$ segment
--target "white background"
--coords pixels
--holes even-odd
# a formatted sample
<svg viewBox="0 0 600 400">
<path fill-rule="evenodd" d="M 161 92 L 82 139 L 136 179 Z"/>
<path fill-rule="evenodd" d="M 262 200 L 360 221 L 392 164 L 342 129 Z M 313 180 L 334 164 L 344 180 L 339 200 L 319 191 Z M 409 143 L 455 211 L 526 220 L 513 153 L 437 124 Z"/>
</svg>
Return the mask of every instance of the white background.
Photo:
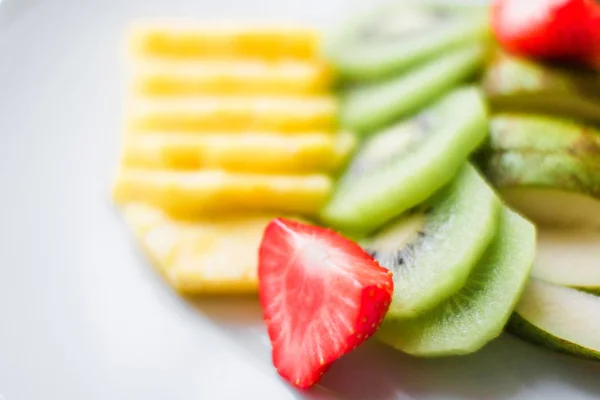
<svg viewBox="0 0 600 400">
<path fill-rule="evenodd" d="M 138 0 L 134 1 L 48 0 L 4 0 L 0 6 L 0 362 L 0 393 L 6 400 L 183 399 L 447 399 L 600 399 L 600 365 L 550 353 L 506 335 L 473 356 L 433 360 L 414 359 L 372 342 L 336 363 L 317 389 L 301 393 L 287 387 L 274 374 L 256 303 L 242 300 L 187 302 L 174 295 L 141 257 L 108 197 L 120 132 L 122 96 L 125 82 L 120 51 L 123 31 L 129 22 L 138 16 L 236 17 L 306 21 L 324 27 L 349 10 L 349 3 L 342 0 L 264 1 L 224 0 Z"/>
</svg>

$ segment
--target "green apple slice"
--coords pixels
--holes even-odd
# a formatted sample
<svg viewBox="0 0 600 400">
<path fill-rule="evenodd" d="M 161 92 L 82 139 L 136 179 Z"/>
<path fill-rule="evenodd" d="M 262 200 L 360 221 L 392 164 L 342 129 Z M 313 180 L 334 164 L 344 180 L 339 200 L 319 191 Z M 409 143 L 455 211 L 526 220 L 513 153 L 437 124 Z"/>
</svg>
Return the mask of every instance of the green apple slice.
<svg viewBox="0 0 600 400">
<path fill-rule="evenodd" d="M 492 117 L 490 123 L 490 141 L 489 146 L 492 151 L 500 152 L 505 151 L 514 151 L 540 153 L 568 153 L 586 161 L 600 165 L 600 130 L 592 125 L 567 119 L 541 115 L 516 113 L 499 113 Z"/>
<path fill-rule="evenodd" d="M 545 227 L 590 227 L 594 229 L 600 226 L 600 167 L 565 153 L 539 153 L 510 151 L 506 152 L 493 153 L 480 162 L 485 175 L 499 190 L 504 200 L 535 223 Z"/>
<path fill-rule="evenodd" d="M 577 289 L 600 294 L 600 232 L 595 230 L 573 229 L 543 229 L 538 232 L 536 259 L 532 272 L 532 276 L 555 284 L 572 287 Z"/>
<path fill-rule="evenodd" d="M 538 280 L 532 279 L 526 288 L 517 306 L 509 324 L 510 331 L 521 337 L 538 345 L 550 348 L 560 352 L 600 361 L 600 297 L 573 289 L 556 285 Z"/>
<path fill-rule="evenodd" d="M 554 115 L 560 115 L 584 119 L 600 123 L 600 74 L 585 70 L 577 70 L 554 67 L 515 57 L 499 52 L 489 64 L 483 77 L 483 86 L 487 96 L 494 110 L 510 110 L 547 113 Z"/>
</svg>

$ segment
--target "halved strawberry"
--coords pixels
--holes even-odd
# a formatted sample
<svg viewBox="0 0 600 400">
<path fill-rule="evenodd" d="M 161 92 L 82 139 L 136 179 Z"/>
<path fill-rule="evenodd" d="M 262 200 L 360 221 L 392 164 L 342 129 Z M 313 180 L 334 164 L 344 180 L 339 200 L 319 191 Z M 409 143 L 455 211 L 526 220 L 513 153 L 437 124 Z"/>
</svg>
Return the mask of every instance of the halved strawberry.
<svg viewBox="0 0 600 400">
<path fill-rule="evenodd" d="M 272 221 L 265 230 L 259 253 L 259 295 L 272 347 L 273 362 L 280 375 L 292 384 L 301 388 L 308 388 L 317 382 L 333 361 L 350 351 L 374 334 L 388 309 L 393 289 L 393 283 L 390 272 L 381 266 L 357 244 L 328 229 L 313 226 L 278 218 Z"/>
<path fill-rule="evenodd" d="M 495 0 L 492 6 L 492 24 L 495 35 L 504 48 L 509 51 L 531 57 L 556 60 L 585 61 L 593 58 L 599 41 L 600 6 L 593 0 Z"/>
</svg>

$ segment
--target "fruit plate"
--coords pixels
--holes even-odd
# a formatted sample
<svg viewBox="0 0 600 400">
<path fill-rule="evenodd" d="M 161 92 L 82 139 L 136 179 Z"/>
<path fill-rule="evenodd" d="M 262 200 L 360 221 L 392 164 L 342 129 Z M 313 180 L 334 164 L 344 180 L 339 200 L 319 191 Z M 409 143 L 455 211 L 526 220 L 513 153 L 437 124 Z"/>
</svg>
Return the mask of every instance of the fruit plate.
<svg viewBox="0 0 600 400">
<path fill-rule="evenodd" d="M 38 399 L 307 399 L 592 399 L 600 397 L 599 364 L 555 354 L 532 346 L 505 334 L 474 355 L 439 359 L 415 359 L 372 341 L 335 363 L 320 385 L 306 392 L 296 391 L 282 382 L 271 365 L 269 349 L 257 302 L 247 298 L 184 300 L 172 292 L 145 261 L 108 198 L 112 169 L 116 162 L 125 78 L 120 50 L 124 29 L 135 17 L 196 17 L 205 19 L 224 17 L 302 21 L 326 28 L 356 5 L 344 0 L 317 1 L 233 0 L 222 2 L 195 0 L 76 1 L 6 0 L 0 4 L 0 88 L 0 120 L 1 178 L 5 188 L 0 205 L 2 266 L 0 274 L 0 398 L 7 400 Z"/>
</svg>

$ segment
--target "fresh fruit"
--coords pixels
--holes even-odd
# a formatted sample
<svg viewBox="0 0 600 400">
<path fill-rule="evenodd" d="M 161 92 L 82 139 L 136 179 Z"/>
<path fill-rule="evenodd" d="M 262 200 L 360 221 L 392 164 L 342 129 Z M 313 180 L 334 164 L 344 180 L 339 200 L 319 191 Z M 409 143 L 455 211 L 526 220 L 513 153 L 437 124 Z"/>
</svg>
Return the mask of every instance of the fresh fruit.
<svg viewBox="0 0 600 400">
<path fill-rule="evenodd" d="M 497 53 L 488 65 L 484 74 L 482 86 L 494 111 L 507 111 L 545 113 L 557 116 L 564 116 L 578 118 L 595 122 L 600 122 L 600 74 L 580 69 L 554 67 L 537 63 L 533 61 L 510 56 L 504 53 Z"/>
<path fill-rule="evenodd" d="M 393 272 L 395 289 L 387 318 L 406 317 L 413 317 L 431 308 L 452 295 L 464 286 L 473 267 L 479 259 L 495 234 L 500 207 L 500 202 L 492 190 L 471 165 L 466 165 L 452 182 L 424 203 L 362 243 L 363 247 L 378 260 L 380 264 Z"/>
<path fill-rule="evenodd" d="M 600 227 L 600 204 L 597 198 L 586 194 L 568 189 L 545 187 L 537 187 L 533 184 L 528 187 L 508 187 L 500 190 L 501 197 L 510 205 L 539 226 L 551 228 L 573 228 L 577 227 L 588 228 L 595 228 Z M 565 179 L 577 179 L 577 176 L 566 176 Z"/>
<path fill-rule="evenodd" d="M 532 279 L 529 283 L 520 300 L 511 319 L 509 326 L 510 331 L 533 343 L 565 353 L 596 360 L 600 360 L 600 307 L 600 297 L 572 289 Z"/>
<path fill-rule="evenodd" d="M 230 171 L 267 173 L 272 174 L 294 173 L 333 172 L 343 165 L 355 146 L 356 139 L 349 131 L 338 134 L 327 132 L 316 132 L 293 135 L 280 135 L 276 133 L 225 133 L 200 135 L 178 134 L 159 134 L 129 135 L 124 146 L 122 161 L 123 166 L 158 169 L 181 169 L 185 170 L 206 169 L 222 169 Z"/>
<path fill-rule="evenodd" d="M 498 232 L 491 244 L 475 267 L 465 286 L 457 293 L 431 310 L 415 318 L 410 319 L 386 318 L 377 335 L 384 342 L 409 354 L 424 356 L 437 356 L 467 354 L 475 351 L 500 334 L 509 317 L 526 283 L 535 254 L 535 228 L 530 223 L 506 208 L 501 215 Z"/>
<path fill-rule="evenodd" d="M 269 59 L 314 59 L 318 54 L 320 37 L 318 31 L 314 29 L 285 24 L 268 26 L 267 25 L 257 26 L 224 21 L 219 23 L 208 24 L 199 22 L 183 23 L 179 20 L 175 23 L 159 21 L 144 21 L 133 26 L 129 35 L 131 49 L 134 55 L 142 57 L 157 57 L 177 59 L 229 59 L 236 58 Z"/>
<path fill-rule="evenodd" d="M 481 163 L 485 175 L 499 190 L 504 200 L 535 223 L 547 227 L 600 227 L 600 167 L 565 153 L 502 152 L 491 155 Z"/>
<path fill-rule="evenodd" d="M 462 88 L 448 94 L 431 107 L 412 118 L 382 131 L 367 140 L 359 150 L 322 213 L 322 218 L 331 225 L 349 232 L 367 234 L 422 202 L 451 180 L 462 166 L 470 153 L 483 141 L 487 134 L 487 125 L 485 105 L 478 91 L 472 88 Z"/>
<path fill-rule="evenodd" d="M 532 276 L 551 283 L 572 287 L 577 289 L 600 294 L 600 270 L 599 266 L 600 254 L 600 234 L 597 230 L 574 229 L 543 229 L 538 232 L 536 259 L 532 272 Z"/>
<path fill-rule="evenodd" d="M 132 202 L 144 202 L 160 208 L 180 217 L 189 217 L 245 212 L 287 212 L 303 214 L 314 214 L 319 212 L 332 188 L 332 179 L 324 174 L 301 175 L 271 175 L 227 172 L 215 170 L 204 170 L 189 172 L 134 169 L 121 169 L 118 174 L 113 194 L 115 201 L 120 204 Z"/>
<path fill-rule="evenodd" d="M 510 151 L 540 153 L 565 153 L 590 162 L 600 164 L 598 157 L 600 153 L 600 130 L 589 125 L 565 119 L 539 115 L 506 113 L 493 115 L 490 122 L 490 147 L 493 152 L 501 152 Z"/>
<path fill-rule="evenodd" d="M 298 132 L 314 130 L 330 130 L 336 128 L 337 102 L 333 96 L 289 97 L 202 96 L 187 98 L 170 98 L 136 99 L 129 107 L 130 130 L 145 132 L 213 132 L 220 131 L 265 131 Z"/>
<path fill-rule="evenodd" d="M 295 386 L 302 388 L 310 387 L 317 382 L 332 362 L 353 349 L 375 333 L 388 308 L 393 290 L 392 274 L 381 266 L 355 243 L 330 230 L 283 219 L 275 219 L 266 228 L 259 252 L 259 295 L 272 347 L 273 362 L 280 375 Z"/>
<path fill-rule="evenodd" d="M 184 221 L 173 219 L 161 210 L 144 204 L 124 204 L 123 209 L 125 220 L 133 231 L 142 248 L 168 282 L 178 291 L 187 294 L 221 294 L 256 293 L 258 286 L 258 260 L 257 249 L 260 243 L 264 229 L 273 217 L 265 215 L 230 216 Z"/>
<path fill-rule="evenodd" d="M 353 87 L 348 90 L 343 100 L 340 118 L 342 125 L 354 131 L 365 134 L 381 128 L 401 118 L 418 111 L 474 74 L 483 63 L 485 52 L 483 45 L 473 44 L 465 46 L 444 54 L 406 73 L 387 80 Z"/>
<path fill-rule="evenodd" d="M 354 21 L 350 21 L 326 43 L 326 52 L 329 58 L 336 66 L 343 78 L 361 80 L 388 77 L 435 58 L 462 45 L 486 39 L 489 33 L 485 9 L 480 7 L 452 6 L 412 1 L 411 3 L 403 2 L 380 8 L 366 15 L 361 13 Z"/>
<path fill-rule="evenodd" d="M 509 51 L 531 57 L 558 60 L 585 60 L 593 56 L 600 47 L 600 6 L 593 0 L 529 0 L 525 2 L 521 0 L 495 0 L 492 6 L 491 20 L 494 34 L 503 47 Z"/>
<path fill-rule="evenodd" d="M 181 62 L 150 60 L 134 64 L 133 81 L 134 91 L 141 95 L 155 96 L 190 95 L 203 95 L 212 94 L 220 96 L 226 94 L 267 95 L 310 95 L 323 93 L 329 89 L 332 79 L 332 74 L 328 65 L 322 61 L 316 60 L 308 60 L 304 62 L 292 61 L 263 62 L 257 61 L 206 61 L 199 62 L 193 61 Z"/>
</svg>

